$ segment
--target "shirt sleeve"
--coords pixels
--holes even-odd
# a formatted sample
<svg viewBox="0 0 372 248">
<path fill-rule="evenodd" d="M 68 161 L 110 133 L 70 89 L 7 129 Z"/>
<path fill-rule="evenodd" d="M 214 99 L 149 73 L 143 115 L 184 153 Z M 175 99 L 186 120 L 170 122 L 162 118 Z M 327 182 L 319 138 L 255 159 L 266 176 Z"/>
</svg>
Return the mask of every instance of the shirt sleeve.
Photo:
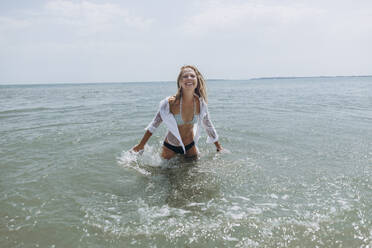
<svg viewBox="0 0 372 248">
<path fill-rule="evenodd" d="M 213 143 L 217 141 L 218 141 L 218 135 L 210 119 L 210 117 L 208 109 L 206 103 L 205 105 L 206 109 L 206 113 L 203 118 L 202 121 L 203 126 L 206 131 L 208 136 L 207 139 L 207 143 Z"/>
<path fill-rule="evenodd" d="M 155 131 L 159 126 L 162 122 L 163 121 L 160 114 L 160 110 L 159 110 L 151 122 L 145 129 L 146 130 L 152 133 L 156 132 Z"/>
</svg>

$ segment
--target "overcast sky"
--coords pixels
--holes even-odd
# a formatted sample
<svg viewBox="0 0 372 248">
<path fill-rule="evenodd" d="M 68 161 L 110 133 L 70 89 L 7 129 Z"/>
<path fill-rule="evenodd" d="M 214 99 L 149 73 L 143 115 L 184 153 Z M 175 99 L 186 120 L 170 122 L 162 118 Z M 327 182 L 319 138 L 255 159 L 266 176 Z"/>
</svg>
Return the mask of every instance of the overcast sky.
<svg viewBox="0 0 372 248">
<path fill-rule="evenodd" d="M 252 1 L 244 0 L 219 1 L 197 0 L 182 1 L 178 0 L 137 1 L 101 0 L 0 0 L 0 83 L 95 82 L 110 82 L 175 80 L 180 66 L 187 64 L 197 65 L 206 78 L 245 79 L 256 77 L 288 76 L 347 75 L 372 75 L 372 0 L 256 0 Z"/>
</svg>

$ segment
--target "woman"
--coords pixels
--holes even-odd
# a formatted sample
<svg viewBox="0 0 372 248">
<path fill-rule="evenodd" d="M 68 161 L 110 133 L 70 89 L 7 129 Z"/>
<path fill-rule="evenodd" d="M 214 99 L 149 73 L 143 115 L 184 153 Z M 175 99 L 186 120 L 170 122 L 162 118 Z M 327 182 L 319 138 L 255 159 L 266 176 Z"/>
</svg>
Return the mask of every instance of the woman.
<svg viewBox="0 0 372 248">
<path fill-rule="evenodd" d="M 168 97 L 161 101 L 158 112 L 152 121 L 144 130 L 147 130 L 139 144 L 133 147 L 133 151 L 138 152 L 144 149 L 144 147 L 148 140 L 163 120 L 169 130 L 164 142 L 161 156 L 165 159 L 170 159 L 177 154 L 185 154 L 186 157 L 196 157 L 198 153 L 196 145 L 200 136 L 200 130 L 202 125 L 208 134 L 207 143 L 214 143 L 218 151 L 222 151 L 222 147 L 218 141 L 218 136 L 215 129 L 210 120 L 207 105 L 206 83 L 203 77 L 196 67 L 188 65 L 182 67 L 178 76 L 177 82 L 178 90 L 175 96 Z"/>
</svg>

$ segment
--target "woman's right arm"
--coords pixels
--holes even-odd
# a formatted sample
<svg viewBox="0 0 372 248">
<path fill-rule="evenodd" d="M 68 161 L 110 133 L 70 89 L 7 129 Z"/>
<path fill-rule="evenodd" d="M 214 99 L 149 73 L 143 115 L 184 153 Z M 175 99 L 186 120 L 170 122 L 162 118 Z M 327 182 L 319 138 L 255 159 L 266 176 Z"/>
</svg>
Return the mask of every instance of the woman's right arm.
<svg viewBox="0 0 372 248">
<path fill-rule="evenodd" d="M 158 112 L 152 121 L 145 129 L 146 131 L 144 135 L 139 144 L 133 147 L 132 150 L 136 152 L 138 152 L 144 149 L 144 147 L 147 142 L 152 135 L 160 124 L 161 124 L 162 120 L 160 113 L 160 111 L 158 111 Z"/>
<path fill-rule="evenodd" d="M 132 150 L 136 152 L 138 152 L 144 149 L 144 147 L 147 142 L 152 135 L 152 133 L 151 132 L 147 130 L 144 135 L 142 139 L 139 144 L 133 147 Z"/>
</svg>

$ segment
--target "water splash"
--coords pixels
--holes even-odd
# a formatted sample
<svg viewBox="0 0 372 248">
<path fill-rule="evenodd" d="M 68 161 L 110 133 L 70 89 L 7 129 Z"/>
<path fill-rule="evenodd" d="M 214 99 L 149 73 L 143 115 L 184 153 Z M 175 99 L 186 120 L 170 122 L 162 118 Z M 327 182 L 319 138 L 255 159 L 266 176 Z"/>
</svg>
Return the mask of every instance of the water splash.
<svg viewBox="0 0 372 248">
<path fill-rule="evenodd" d="M 156 168 L 162 168 L 167 164 L 165 160 L 160 157 L 160 153 L 156 147 L 146 145 L 144 149 L 139 152 L 135 152 L 132 150 L 122 152 L 121 156 L 117 158 L 118 160 L 118 164 L 124 167 L 133 169 L 141 174 L 146 176 L 150 176 L 152 171 Z"/>
</svg>

